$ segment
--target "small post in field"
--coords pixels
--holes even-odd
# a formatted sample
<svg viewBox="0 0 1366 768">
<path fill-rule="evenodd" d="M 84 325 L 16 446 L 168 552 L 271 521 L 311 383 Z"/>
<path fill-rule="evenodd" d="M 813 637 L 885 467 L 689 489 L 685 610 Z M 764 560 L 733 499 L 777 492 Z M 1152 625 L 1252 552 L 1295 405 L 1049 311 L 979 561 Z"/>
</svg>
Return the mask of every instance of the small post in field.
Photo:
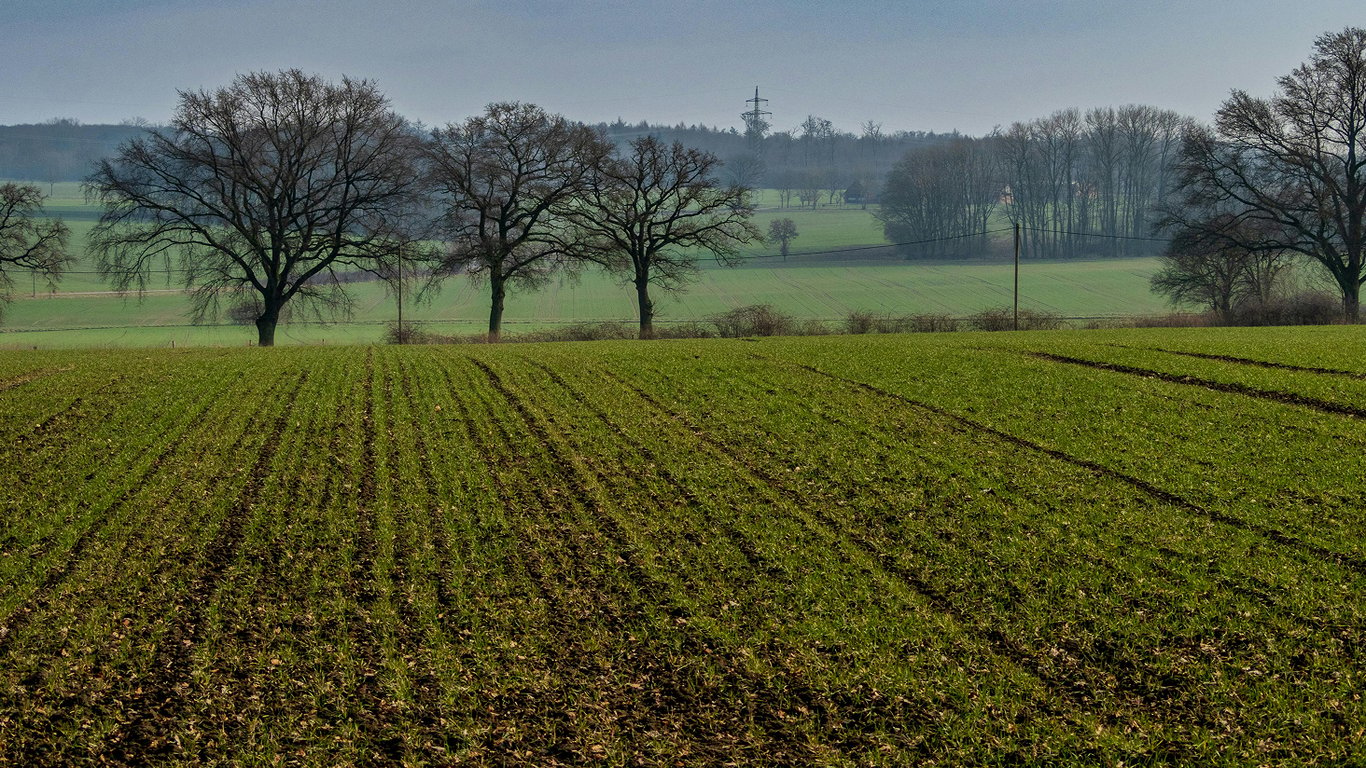
<svg viewBox="0 0 1366 768">
<path fill-rule="evenodd" d="M 1019 331 L 1019 273 L 1021 237 L 1020 225 L 1017 221 L 1013 226 L 1014 236 L 1014 288 L 1013 292 L 1014 298 L 1013 325 L 1013 330 Z"/>
</svg>

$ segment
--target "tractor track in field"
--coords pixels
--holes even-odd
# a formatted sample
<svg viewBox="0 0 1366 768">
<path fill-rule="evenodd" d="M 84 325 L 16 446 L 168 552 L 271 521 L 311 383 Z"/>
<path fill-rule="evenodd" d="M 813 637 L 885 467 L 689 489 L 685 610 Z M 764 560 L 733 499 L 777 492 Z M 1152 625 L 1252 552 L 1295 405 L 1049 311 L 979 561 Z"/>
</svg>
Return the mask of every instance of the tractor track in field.
<svg viewBox="0 0 1366 768">
<path fill-rule="evenodd" d="M 374 748 L 387 761 L 401 761 L 403 756 L 403 738 L 399 729 L 400 713 L 383 693 L 379 678 L 387 663 L 376 636 L 382 625 L 372 619 L 386 599 L 377 588 L 379 545 L 377 535 L 379 496 L 377 477 L 380 462 L 375 394 L 375 373 L 374 349 L 367 348 L 360 385 L 362 450 L 355 480 L 356 512 L 354 544 L 355 557 L 349 573 L 350 586 L 358 613 L 345 625 L 362 665 L 359 685 L 355 693 L 363 733 L 374 740 Z"/>
<path fill-rule="evenodd" d="M 429 522 L 433 536 L 433 545 L 436 562 L 432 587 L 439 615 L 438 624 L 443 630 L 459 616 L 461 599 L 451 589 L 456 580 L 452 567 L 454 546 L 442 499 L 437 466 L 420 422 L 411 371 L 406 361 L 400 361 L 400 390 L 408 405 L 409 420 L 423 477 L 423 486 L 427 494 Z M 463 658 L 471 659 L 468 643 L 451 642 L 450 647 Z M 438 724 L 427 723 L 424 718 L 423 725 L 436 728 Z M 418 714 L 423 717 L 434 714 L 435 704 L 432 712 Z M 435 681 L 434 688 L 439 691 L 441 682 Z M 460 420 L 468 425 L 470 420 L 465 416 Z M 447 378 L 447 386 L 452 387 L 451 381 Z M 465 626 L 459 628 L 468 631 Z"/>
<path fill-rule="evenodd" d="M 1222 588 L 1258 604 L 1271 613 L 1289 622 L 1314 630 L 1330 629 L 1329 623 L 1306 616 L 1283 605 L 1276 597 L 1274 587 L 1252 575 L 1241 574 L 1242 581 L 1226 572 L 1216 563 L 1207 558 L 1138 540 L 1129 534 L 1121 534 L 1118 541 L 1120 551 L 1130 552 L 1140 549 L 1148 551 L 1173 561 L 1179 561 L 1212 578 Z M 870 440 L 882 440 L 886 434 L 867 428 L 861 423 L 817 410 L 810 406 L 804 406 L 812 413 L 827 422 L 864 436 Z M 1112 574 L 1116 579 L 1125 580 L 1133 576 L 1111 559 L 1087 553 L 1081 554 L 1073 553 L 1097 568 Z M 1190 583 L 1190 577 L 1157 560 L 1149 560 L 1145 566 L 1173 585 Z M 945 538 L 937 527 L 930 533 L 947 546 L 959 548 L 963 546 L 958 540 Z M 966 550 L 976 556 L 985 556 L 986 552 L 978 547 Z M 972 434 L 961 427 L 951 426 L 952 430 L 965 434 Z M 1153 608 L 1158 604 L 1148 601 L 1142 607 Z M 874 489 L 882 499 L 887 497 L 879 489 Z M 914 545 L 918 551 L 925 551 L 918 545 Z"/>
<path fill-rule="evenodd" d="M 373 348 L 367 349 L 362 377 L 360 398 L 362 409 L 360 426 L 362 447 L 358 469 L 359 475 L 355 480 L 357 507 L 355 543 L 356 556 L 350 576 L 355 596 L 367 624 L 379 597 L 374 586 L 375 563 L 378 547 L 375 534 L 376 518 L 378 461 L 375 417 Z"/>
<path fill-rule="evenodd" d="M 1204 353 L 1155 347 L 1137 347 L 1122 345 L 1113 345 L 1121 349 L 1161 352 L 1167 354 L 1261 368 L 1335 376 L 1359 380 L 1366 380 L 1366 373 L 1322 367 L 1305 366 L 1246 358 L 1228 355 Z"/>
<path fill-rule="evenodd" d="M 148 482 L 162 467 L 169 456 L 174 453 L 198 424 L 200 418 L 213 407 L 215 398 L 245 376 L 241 373 L 214 393 L 204 393 L 198 402 L 203 404 L 189 418 L 166 426 L 145 444 L 140 454 L 129 462 L 129 468 L 144 456 L 156 450 L 156 455 L 147 469 L 143 470 L 133 482 L 102 510 L 104 514 L 95 523 L 97 530 L 83 532 L 73 545 L 73 552 L 78 554 L 88 542 L 88 536 L 95 533 L 109 522 L 109 514 L 120 508 Z M 56 536 L 50 535 L 27 545 L 23 556 L 30 559 L 42 557 L 47 552 L 44 548 Z M 90 513 L 90 504 L 84 500 L 76 500 L 81 519 Z M 4 541 L 0 541 L 0 551 L 9 546 L 17 538 L 10 534 Z M 83 476 L 83 480 L 87 483 L 95 481 L 100 472 L 92 471 Z M 174 437 L 157 452 L 157 447 L 166 436 L 173 433 Z M 113 471 L 108 474 L 117 477 L 128 468 Z M 102 469 L 109 470 L 111 465 L 105 464 Z"/>
<path fill-rule="evenodd" d="M 401 657 L 412 685 L 415 705 L 410 715 L 418 718 L 422 727 L 430 729 L 439 725 L 435 712 L 441 685 L 424 655 L 425 641 L 417 630 L 426 624 L 425 618 L 416 610 L 413 597 L 419 582 L 414 575 L 417 570 L 417 560 L 413 554 L 413 519 L 404 500 L 396 497 L 391 490 L 390 504 L 393 532 L 393 588 L 390 598 L 398 618 L 397 633 Z M 386 418 L 385 431 L 388 446 L 387 467 L 392 486 L 398 479 L 401 463 L 400 440 L 395 432 L 396 410 L 395 386 L 393 366 L 385 365 L 382 384 Z M 434 480 L 428 472 L 424 485 L 428 498 L 427 508 L 434 508 L 436 500 Z M 439 539 L 441 527 L 433 514 L 424 527 Z M 421 431 L 414 420 L 414 434 L 420 437 Z M 444 580 L 439 572 L 435 580 L 438 584 Z"/>
<path fill-rule="evenodd" d="M 272 673 L 262 673 L 262 662 L 275 639 L 259 619 L 266 606 L 288 602 L 292 596 L 285 575 L 285 560 L 292 549 L 289 542 L 268 527 L 264 541 L 237 559 L 255 561 L 255 577 L 249 582 L 250 596 L 237 598 L 237 605 L 247 608 L 246 614 L 227 615 L 220 611 L 219 646 L 235 646 L 241 653 L 216 651 L 210 679 L 201 690 L 211 690 L 215 684 L 228 687 L 233 694 L 231 699 L 217 698 L 218 707 L 206 706 L 199 713 L 204 724 L 219 731 L 221 745 L 234 745 L 249 741 L 244 724 L 254 718 L 269 718 L 272 713 L 288 712 L 298 705 L 297 695 L 286 689 Z M 290 478 L 283 492 L 272 505 L 279 509 L 304 511 L 307 483 L 310 478 L 306 471 L 311 441 L 303 440 L 290 457 L 291 462 L 277 468 L 272 476 Z M 317 626 L 296 613 L 281 615 L 274 625 L 276 635 L 287 630 L 291 637 L 308 632 Z M 323 411 L 310 409 L 295 425 L 301 435 L 307 435 L 327 418 Z M 240 575 L 236 583 L 244 583 Z"/>
<path fill-rule="evenodd" d="M 213 394 L 207 393 L 201 400 L 202 405 L 193 415 L 176 426 L 168 427 L 162 434 L 170 433 L 179 427 L 179 432 L 159 450 L 149 465 L 102 510 L 92 513 L 88 506 L 82 505 L 81 518 L 96 515 L 95 519 L 77 536 L 61 562 L 54 565 L 28 597 L 22 613 L 18 609 L 4 620 L 8 622 L 0 626 L 0 653 L 5 653 L 8 644 L 31 619 L 51 605 L 57 588 L 67 579 L 90 545 L 110 524 L 116 513 L 135 497 L 164 466 L 167 459 L 174 454 L 199 424 L 199 419 L 216 404 Z M 34 552 L 33 557 L 41 556 Z"/>
<path fill-rule="evenodd" d="M 845 541 L 873 566 L 861 565 L 847 558 L 845 562 L 874 574 L 880 571 L 906 586 L 935 611 L 952 618 L 965 629 L 975 634 L 983 641 L 988 652 L 1003 657 L 1038 680 L 1044 688 L 1075 705 L 1088 709 L 1094 702 L 1087 694 L 1090 680 L 1060 679 L 1032 654 L 997 629 L 983 627 L 965 610 L 953 603 L 945 593 L 919 574 L 903 566 L 866 537 L 861 536 L 817 506 L 809 505 L 800 492 L 789 487 L 774 474 L 752 462 L 744 460 L 686 416 L 673 411 L 648 392 L 607 370 L 607 376 L 634 392 L 663 416 L 682 425 L 718 457 L 728 461 L 762 483 L 755 488 L 765 487 L 799 511 L 798 519 L 806 518 L 809 525 L 816 525 L 833 541 Z M 1050 715 L 1061 715 L 1050 701 L 1037 699 L 1033 703 Z"/>
<path fill-rule="evenodd" d="M 844 377 L 801 363 L 798 367 L 811 373 L 844 383 L 867 392 L 933 413 L 963 425 L 976 432 L 989 435 L 1009 443 L 1134 487 L 1154 499 L 1215 522 L 1255 534 L 1299 552 L 1303 556 L 1331 562 L 1360 574 L 1366 574 L 1366 558 L 1339 552 L 1297 538 L 1277 529 L 1209 508 L 1139 478 L 1090 460 L 1078 457 L 989 426 L 943 408 L 860 381 Z"/>
<path fill-rule="evenodd" d="M 31 423 L 25 428 L 18 429 L 11 435 L 0 435 L 0 443 L 6 442 L 13 448 L 23 448 L 23 455 L 32 453 L 31 441 L 36 437 L 40 440 L 37 445 L 45 444 L 41 439 L 45 434 L 50 434 L 59 423 L 67 419 L 70 411 L 81 408 L 86 402 L 86 395 L 82 394 L 74 397 L 70 402 L 45 416 L 36 424 Z M 116 373 L 95 387 L 89 388 L 103 393 L 124 379 L 128 378 L 128 374 Z"/>
<path fill-rule="evenodd" d="M 59 441 L 73 425 L 107 420 L 119 407 L 121 400 L 112 388 L 131 377 L 126 374 L 116 374 L 98 388 L 100 395 L 97 406 L 90 413 L 82 410 L 90 401 L 85 394 L 79 395 L 63 408 L 49 415 L 33 427 L 10 438 L 11 444 L 20 449 L 25 456 L 33 456 L 38 451 Z"/>
<path fill-rule="evenodd" d="M 671 586 L 651 574 L 637 555 L 637 549 L 610 510 L 606 508 L 561 446 L 563 441 L 552 417 L 537 414 L 492 368 L 477 360 L 472 360 L 538 439 L 560 478 L 568 487 L 576 505 L 597 523 L 633 583 L 640 591 L 640 597 L 623 596 L 643 615 L 651 605 L 662 609 L 673 624 L 670 630 L 678 635 L 692 655 L 717 660 L 725 671 L 731 687 L 750 692 L 741 699 L 746 703 L 746 720 L 759 727 L 771 743 L 763 749 L 772 750 L 777 744 L 792 744 L 794 723 L 782 713 L 785 700 L 807 712 L 812 721 L 824 725 L 847 720 L 845 713 L 869 706 L 867 700 L 849 692 L 817 692 L 801 675 L 788 668 L 781 685 L 748 669 L 743 659 L 727 649 L 725 642 L 695 627 L 692 612 L 673 597 Z M 893 705 L 898 722 L 924 724 L 928 717 L 914 709 Z M 854 721 L 845 742 L 838 745 L 843 750 L 857 750 L 858 723 Z M 677 691 L 670 697 L 684 702 L 690 698 L 689 693 Z M 610 479 L 591 468 L 599 483 L 610 483 Z M 658 681 L 661 675 L 646 671 L 650 678 Z M 618 632 L 627 630 L 624 624 L 612 628 Z M 734 758 L 723 750 L 715 755 Z M 797 759 L 795 753 L 786 759 Z"/>
<path fill-rule="evenodd" d="M 543 371 L 551 381 L 569 393 L 601 423 L 654 467 L 659 476 L 666 481 L 678 499 L 683 499 L 687 506 L 704 507 L 704 503 L 695 492 L 688 488 L 655 452 L 632 435 L 622 426 L 601 409 L 591 403 L 586 394 L 577 389 L 551 368 L 538 360 L 526 357 L 525 361 Z M 746 562 L 749 570 L 753 572 L 752 580 L 757 582 L 765 578 L 774 579 L 786 578 L 786 574 L 757 548 L 752 538 L 740 530 L 732 521 L 718 518 L 708 511 L 706 517 L 708 523 L 717 527 L 737 549 Z"/>
<path fill-rule="evenodd" d="M 826 378 L 834 379 L 954 420 L 975 431 L 988 433 L 1014 444 L 1040 452 L 1107 477 L 1120 480 L 1168 503 L 1211 520 L 1254 533 L 1274 542 L 1289 546 L 1302 562 L 1313 565 L 1327 561 L 1360 572 L 1360 561 L 1353 557 L 1293 538 L 1282 532 L 1206 508 L 1133 477 L 1080 458 L 1011 435 L 934 406 L 854 380 L 848 379 L 805 365 L 798 366 Z M 1154 547 L 1155 552 L 1192 564 L 1215 578 L 1216 583 L 1259 604 L 1283 620 L 1320 632 L 1340 631 L 1355 628 L 1338 625 L 1291 610 L 1274 597 L 1275 588 L 1254 577 L 1250 577 L 1256 586 L 1249 586 L 1236 580 L 1217 566 L 1199 558 L 1164 547 Z M 1355 660 L 1361 651 L 1349 640 L 1339 636 L 1341 647 L 1333 649 L 1339 655 Z M 1158 571 L 1180 581 L 1179 575 L 1163 564 L 1154 561 L 1150 564 Z M 1307 557 L 1306 552 L 1319 556 Z"/>
<path fill-rule="evenodd" d="M 1307 628 L 1318 630 L 1330 629 L 1329 624 L 1286 607 L 1275 596 L 1276 588 L 1253 575 L 1241 574 L 1242 582 L 1228 573 L 1212 560 L 1139 540 L 1128 534 L 1122 534 L 1120 540 L 1120 549 L 1126 552 L 1141 548 L 1175 561 L 1180 561 L 1213 578 L 1219 586 L 1257 603 L 1280 618 Z M 886 440 L 887 433 L 869 428 L 864 422 L 842 418 L 838 414 L 825 412 L 808 403 L 802 403 L 801 407 L 827 423 L 840 427 L 890 448 L 896 447 Z M 1151 560 L 1147 566 L 1174 585 L 1190 582 L 1190 578 L 1159 561 Z M 1121 579 L 1129 574 L 1112 560 L 1092 555 L 1082 555 L 1087 561 Z M 946 539 L 938 528 L 930 532 L 947 546 L 960 547 L 959 541 Z M 960 425 L 949 425 L 950 430 L 969 436 L 972 432 Z M 879 487 L 873 491 L 881 498 L 887 499 Z M 970 549 L 975 555 L 985 554 L 981 549 Z"/>
<path fill-rule="evenodd" d="M 523 483 L 503 477 L 509 466 L 520 466 L 525 458 L 515 454 L 515 436 L 501 419 L 488 419 L 492 431 L 487 433 L 475 428 L 474 416 L 462 398 L 456 397 L 468 439 L 484 461 L 495 492 L 521 518 L 513 531 L 518 561 L 538 602 L 544 606 L 547 634 L 558 641 L 541 652 L 547 666 L 561 673 L 561 682 L 551 690 L 534 694 L 515 692 L 498 703 L 518 721 L 538 723 L 549 734 L 526 734 L 542 742 L 536 748 L 545 758 L 570 764 L 585 761 L 572 742 L 588 724 L 577 723 L 569 712 L 577 706 L 575 686 L 599 688 L 605 672 L 578 638 L 589 635 L 588 627 L 601 627 L 617 639 L 628 633 L 629 617 L 636 612 L 622 602 L 623 592 L 606 584 L 601 576 L 588 572 L 584 565 L 602 555 L 587 548 L 563 514 L 564 499 L 553 498 L 545 483 Z M 635 669 L 635 647 L 623 654 L 632 679 L 647 677 L 649 671 Z M 545 549 L 563 551 L 562 563 L 546 557 Z M 503 744 L 500 738 L 499 748 L 519 749 L 518 742 Z"/>
<path fill-rule="evenodd" d="M 94 679 L 106 679 L 114 683 L 113 689 L 106 697 L 113 705 L 122 709 L 131 701 L 135 706 L 126 709 L 120 719 L 130 723 L 141 716 L 136 709 L 143 694 L 140 684 L 135 692 L 126 682 L 127 669 L 116 663 L 111 663 L 106 654 L 108 649 L 95 646 L 79 650 L 62 647 L 60 653 L 84 656 L 92 664 L 87 674 Z M 27 707 L 40 709 L 47 702 L 56 701 L 58 710 L 89 707 L 91 703 L 81 693 L 63 689 L 46 693 L 40 688 L 30 687 L 30 695 L 26 703 Z M 106 742 L 107 751 L 98 756 L 106 762 L 110 759 L 126 764 L 142 764 L 146 759 L 146 751 L 141 744 L 129 747 L 123 740 L 122 725 Z M 157 652 L 151 625 L 135 626 L 127 642 L 146 643 L 149 651 Z M 162 560 L 154 570 L 156 574 L 164 574 L 178 566 L 189 565 L 173 557 Z M 60 758 L 53 756 L 26 755 L 21 764 L 46 764 L 58 762 Z M 242 435 L 256 422 L 265 405 L 258 405 L 251 416 L 245 421 Z M 40 669 L 37 676 L 26 678 L 22 683 L 27 686 L 37 686 L 45 672 Z M 129 555 L 126 547 L 117 554 L 120 561 Z M 56 599 L 50 592 L 44 605 L 51 605 Z M 0 744 L 0 764 L 4 763 L 3 744 Z M 241 440 L 240 433 L 233 443 L 234 448 Z M 146 610 L 146 606 L 139 606 L 130 610 Z M 59 648 L 52 648 L 50 652 L 56 654 Z M 64 635 L 57 637 L 58 642 L 63 641 Z M 68 564 L 76 559 L 68 558 Z"/>
<path fill-rule="evenodd" d="M 574 579 L 553 577 L 553 569 L 525 532 L 514 530 L 516 563 L 535 600 L 545 607 L 544 623 L 550 635 L 565 640 L 550 647 L 547 666 L 591 679 L 594 672 L 577 640 L 584 617 L 561 597 L 558 587 Z M 525 485 L 510 483 L 503 477 L 499 457 L 509 449 L 509 434 L 497 419 L 489 420 L 494 432 L 486 435 L 476 425 L 475 415 L 466 399 L 468 392 L 457 388 L 449 368 L 443 368 L 443 373 L 467 441 L 483 462 L 491 488 L 500 500 L 516 511 L 529 512 L 542 504 Z M 543 723 L 554 722 L 556 731 L 562 728 L 572 732 L 575 725 L 565 712 L 571 703 L 563 700 L 564 692 L 513 691 L 499 696 L 488 705 L 491 713 L 496 706 L 504 719 Z M 553 743 L 539 743 L 536 748 L 556 765 L 561 758 L 572 763 L 579 757 L 567 748 L 562 737 Z M 516 760 L 518 751 L 525 747 L 519 740 L 509 743 L 506 734 L 499 734 L 487 748 L 506 759 Z"/>
<path fill-rule="evenodd" d="M 338 675 L 336 668 L 329 669 L 326 676 L 337 691 L 350 691 L 352 695 L 348 704 L 362 708 L 361 731 L 366 737 L 375 737 L 381 733 L 383 723 L 365 708 L 374 698 L 379 664 L 371 635 L 367 630 L 367 617 L 347 609 L 322 615 L 317 626 L 318 633 L 340 646 L 349 642 L 360 658 L 359 683 L 353 684 L 346 675 Z M 352 483 L 349 462 L 343 458 L 343 439 L 355 426 L 346 417 L 358 399 L 369 401 L 368 387 L 361 383 L 362 391 L 353 383 L 338 394 L 329 419 L 323 421 L 326 426 L 325 470 L 321 479 L 321 488 L 315 508 L 320 511 L 344 510 L 350 496 L 362 500 L 367 492 L 361 482 Z M 363 562 L 368 544 L 362 538 L 362 520 L 356 519 L 357 535 L 342 534 L 344 541 L 350 541 L 356 551 L 355 562 L 338 568 L 341 577 L 333 588 L 339 601 L 356 602 L 359 609 L 368 606 L 366 589 L 369 585 Z M 368 449 L 363 449 L 360 464 L 365 477 L 371 474 L 365 462 Z M 327 553 L 339 557 L 344 551 L 344 543 L 335 550 L 329 549 Z M 362 407 L 361 433 L 365 435 L 364 411 Z M 381 749 L 394 746 L 380 743 Z M 365 517 L 362 510 L 358 517 Z"/>
<path fill-rule="evenodd" d="M 455 610 L 458 601 L 449 588 L 453 577 L 449 570 L 452 547 L 449 529 L 441 511 L 443 498 L 437 478 L 438 469 L 431 455 L 431 450 L 424 434 L 425 430 L 418 418 L 417 402 L 407 361 L 400 360 L 400 391 L 407 404 L 415 451 L 421 468 L 422 482 L 427 498 L 431 529 L 434 533 L 433 544 L 437 561 L 437 577 L 432 584 L 437 605 L 443 614 L 449 614 Z"/>
<path fill-rule="evenodd" d="M 191 582 L 178 619 L 156 647 L 155 658 L 144 684 L 143 700 L 151 704 L 138 710 L 124 727 L 124 735 L 119 748 L 120 757 L 134 764 L 155 757 L 171 759 L 176 755 L 175 732 L 194 703 L 189 699 L 193 692 L 192 670 L 194 649 L 205 643 L 204 626 L 206 609 L 233 565 L 264 487 L 266 476 L 301 390 L 309 377 L 309 371 L 300 372 L 278 415 L 268 427 L 269 431 L 248 474 L 248 478 L 200 559 L 202 570 Z"/>
<path fill-rule="evenodd" d="M 796 509 L 803 510 L 834 539 L 846 541 L 884 572 L 907 586 L 937 611 L 953 618 L 961 626 L 984 640 L 988 649 L 1027 671 L 1046 688 L 1061 698 L 1085 710 L 1093 707 L 1096 699 L 1089 692 L 1102 687 L 1095 678 L 1095 672 L 1107 671 L 1116 678 L 1115 693 L 1139 699 L 1153 712 L 1171 715 L 1170 708 L 1161 705 L 1174 699 L 1165 686 L 1156 688 L 1142 681 L 1142 672 L 1128 660 L 1104 655 L 1093 663 L 1085 661 L 1089 653 L 1069 642 L 1059 642 L 1067 656 L 1065 665 L 1047 666 L 1042 659 L 1005 634 L 1000 628 L 982 625 L 970 611 L 956 604 L 949 595 L 924 576 L 901 564 L 877 542 L 852 530 L 845 522 L 838 520 L 818 505 L 810 505 L 800 491 L 790 487 L 778 476 L 754 462 L 743 459 L 684 415 L 677 413 L 637 386 L 608 372 L 609 376 L 635 392 L 664 416 L 682 424 L 719 455 L 728 458 L 774 491 Z M 1185 709 L 1181 714 L 1189 721 L 1191 714 L 1198 720 L 1207 720 L 1201 712 Z M 1055 716 L 1051 702 L 1041 701 L 1039 706 Z"/>
<path fill-rule="evenodd" d="M 1192 376 L 1174 374 L 1116 363 L 1112 363 L 1044 352 L 1033 351 L 1020 354 L 1052 362 L 1123 374 L 1175 384 L 1195 387 L 1288 405 L 1305 407 L 1325 413 L 1359 419 L 1366 419 L 1366 409 L 1319 399 L 1292 392 L 1261 389 L 1242 384 L 1223 382 Z"/>
<path fill-rule="evenodd" d="M 33 370 L 4 380 L 0 380 L 0 394 L 34 382 L 59 372 L 73 370 L 73 366 L 63 368 L 50 368 Z"/>
</svg>

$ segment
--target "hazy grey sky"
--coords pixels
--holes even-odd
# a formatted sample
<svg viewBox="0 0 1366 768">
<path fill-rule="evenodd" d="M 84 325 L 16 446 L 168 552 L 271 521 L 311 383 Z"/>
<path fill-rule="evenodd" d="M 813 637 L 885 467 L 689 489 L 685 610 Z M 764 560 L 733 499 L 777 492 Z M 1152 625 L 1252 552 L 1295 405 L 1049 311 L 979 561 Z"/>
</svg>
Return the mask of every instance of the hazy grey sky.
<svg viewBox="0 0 1366 768">
<path fill-rule="evenodd" d="M 493 100 L 528 100 L 577 120 L 682 121 L 736 127 L 756 84 L 770 101 L 775 129 L 791 128 L 814 113 L 849 131 L 871 118 L 889 130 L 953 130 L 974 134 L 1061 108 L 1148 103 L 1206 119 L 1233 88 L 1269 94 L 1275 79 L 1306 59 L 1317 34 L 1366 24 L 1362 0 L 1217 0 L 1018 0 L 801 2 L 772 0 L 637 2 L 606 0 L 421 0 L 382 2 L 355 0 L 1 0 L 0 125 L 72 116 L 84 122 L 115 122 L 136 116 L 159 122 L 173 114 L 177 90 L 225 85 L 238 72 L 296 67 L 335 79 L 343 74 L 375 79 L 401 113 L 432 125 L 465 118 Z"/>
</svg>

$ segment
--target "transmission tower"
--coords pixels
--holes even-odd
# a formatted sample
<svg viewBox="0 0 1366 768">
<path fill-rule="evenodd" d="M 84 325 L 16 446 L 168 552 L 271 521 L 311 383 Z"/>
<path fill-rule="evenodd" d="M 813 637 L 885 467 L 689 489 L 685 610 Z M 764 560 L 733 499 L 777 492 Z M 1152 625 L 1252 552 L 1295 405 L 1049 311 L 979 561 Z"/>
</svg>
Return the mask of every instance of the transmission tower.
<svg viewBox="0 0 1366 768">
<path fill-rule="evenodd" d="M 752 109 L 742 114 L 746 127 L 745 134 L 749 141 L 753 151 L 757 152 L 761 146 L 763 137 L 770 125 L 764 116 L 772 116 L 771 112 L 761 109 L 762 105 L 767 104 L 769 100 L 760 98 L 757 84 L 754 97 L 745 102 L 753 105 Z"/>
</svg>

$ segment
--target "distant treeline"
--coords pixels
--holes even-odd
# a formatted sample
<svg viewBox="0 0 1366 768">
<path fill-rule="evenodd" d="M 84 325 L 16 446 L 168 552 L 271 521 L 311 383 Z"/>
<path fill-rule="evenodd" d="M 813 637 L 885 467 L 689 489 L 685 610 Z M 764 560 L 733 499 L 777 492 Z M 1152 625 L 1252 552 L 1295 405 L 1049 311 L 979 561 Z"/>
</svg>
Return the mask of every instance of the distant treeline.
<svg viewBox="0 0 1366 768">
<path fill-rule="evenodd" d="M 1165 242 L 1152 239 L 1156 207 L 1171 195 L 1176 181 L 1174 167 L 1183 134 L 1192 121 L 1174 112 L 1146 105 L 1088 110 L 1068 109 L 1028 122 L 1017 122 L 984 138 L 966 138 L 913 149 L 901 157 L 886 181 L 879 217 L 891 242 L 938 241 L 904 248 L 906 256 L 948 257 L 983 253 L 987 243 L 981 234 L 993 218 L 1020 224 L 1027 256 L 1046 258 L 1151 254 L 1160 251 Z"/>
<path fill-rule="evenodd" d="M 781 206 L 800 205 L 815 207 L 820 201 L 864 204 L 874 201 L 890 169 L 909 151 L 943 144 L 962 138 L 962 134 L 915 131 L 884 132 L 880 123 L 865 121 L 857 133 L 837 130 L 830 120 L 810 115 L 795 129 L 748 135 L 738 129 L 679 124 L 671 126 L 619 121 L 596 125 L 619 145 L 641 135 L 653 135 L 712 153 L 723 159 L 728 180 L 745 185 L 777 189 Z"/>
<path fill-rule="evenodd" d="M 597 124 L 618 146 L 642 135 L 653 135 L 714 154 L 726 162 L 726 173 L 740 183 L 786 190 L 784 202 L 814 204 L 817 189 L 828 199 L 832 192 L 838 201 L 851 186 L 866 188 L 873 196 L 893 164 L 911 149 L 927 147 L 961 138 L 961 134 L 914 131 L 883 132 L 880 124 L 866 121 L 857 133 L 837 130 L 829 120 L 810 115 L 795 129 L 765 133 L 759 142 L 753 142 L 739 129 L 680 124 L 673 125 L 618 122 Z M 120 144 L 144 130 L 146 124 L 83 124 L 67 117 L 36 124 L 0 126 L 0 177 L 48 182 L 84 180 L 96 161 L 113 156 Z"/>
<path fill-rule="evenodd" d="M 119 145 L 143 131 L 146 125 L 137 123 L 84 125 L 70 118 L 60 118 L 37 124 L 0 126 L 0 178 L 17 179 L 46 182 L 77 181 L 84 179 L 92 170 L 95 162 L 114 155 Z"/>
</svg>

